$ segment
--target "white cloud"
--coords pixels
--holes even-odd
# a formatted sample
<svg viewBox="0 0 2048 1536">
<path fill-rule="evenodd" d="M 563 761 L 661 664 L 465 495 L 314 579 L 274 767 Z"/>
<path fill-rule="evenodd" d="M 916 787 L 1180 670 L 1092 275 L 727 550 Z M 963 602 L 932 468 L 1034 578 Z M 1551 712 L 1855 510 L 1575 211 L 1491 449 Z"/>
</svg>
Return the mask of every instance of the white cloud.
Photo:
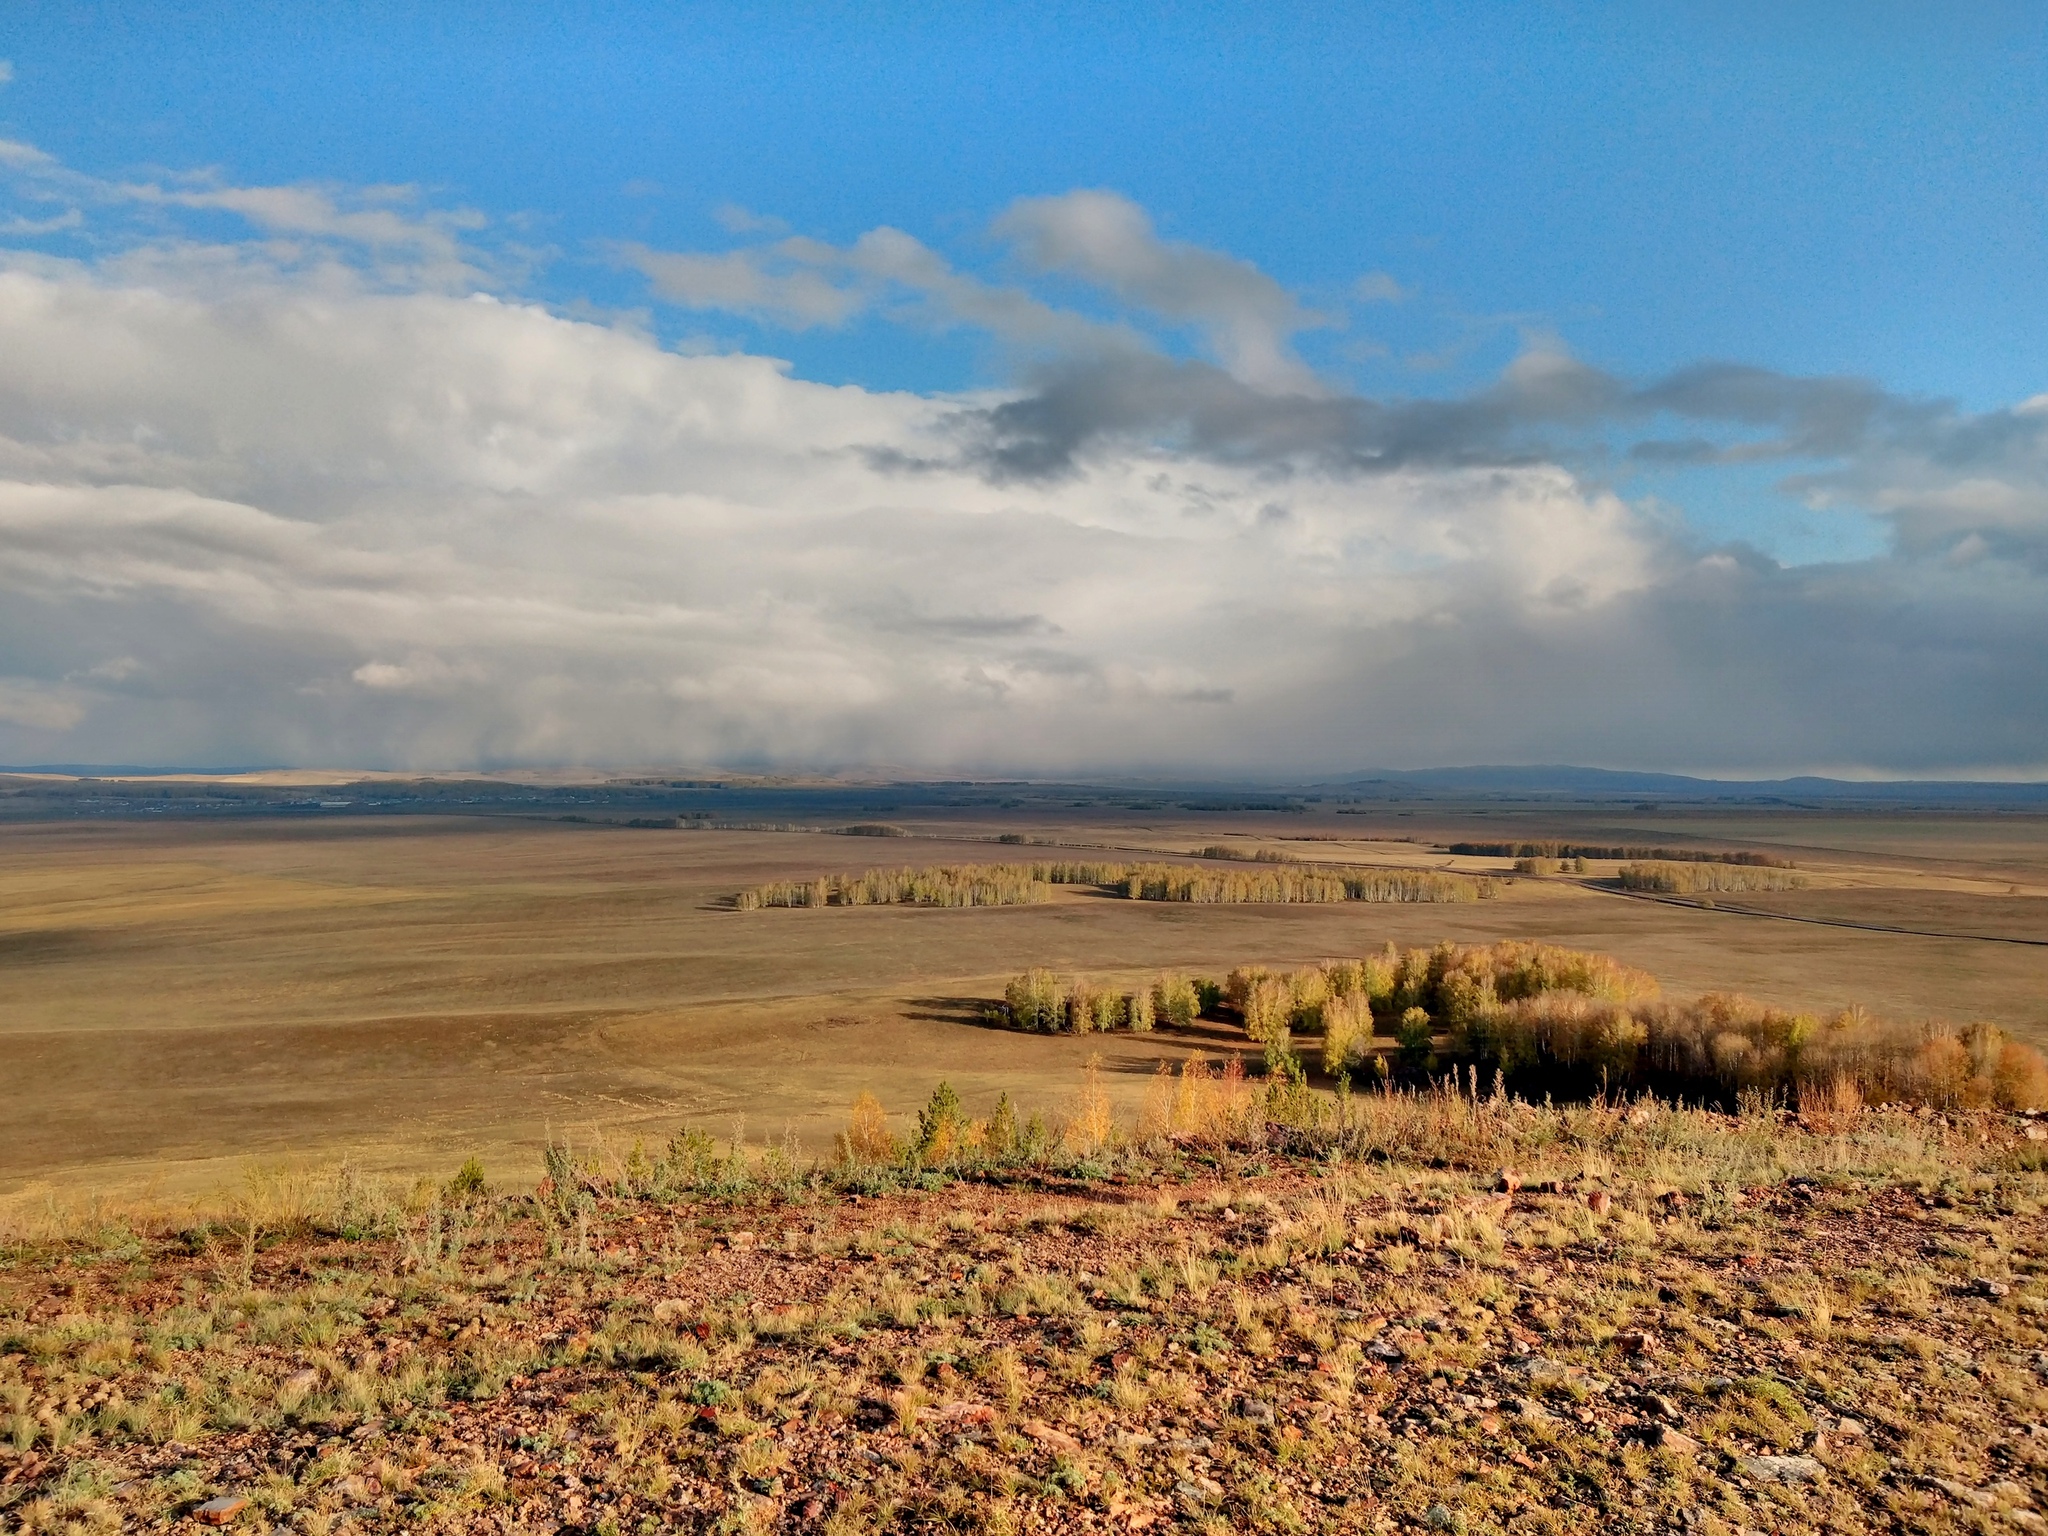
<svg viewBox="0 0 2048 1536">
<path fill-rule="evenodd" d="M 1653 579 L 1658 556 L 1625 507 L 1551 468 L 1349 481 L 1195 465 L 1165 453 L 1107 453 L 1059 488 L 997 487 L 963 466 L 892 473 L 889 461 L 949 462 L 954 401 L 806 384 L 758 357 L 679 357 L 633 335 L 519 306 L 424 295 L 335 297 L 273 290 L 225 301 L 111 286 L 87 274 L 0 273 L 0 603 L 75 682 L 74 756 L 335 754 L 390 760 L 881 757 L 938 762 L 1259 760 L 1274 749 L 1223 717 L 1305 696 L 1400 629 L 1486 609 L 1551 614 L 1562 586 L 1580 603 L 1611 601 Z M 67 721 L 17 708 L 9 718 L 47 732 Z"/>
<path fill-rule="evenodd" d="M 84 218 L 81 210 L 72 207 L 59 214 L 39 219 L 16 216 L 0 223 L 0 235 L 19 237 L 38 237 L 83 228 Z"/>
<path fill-rule="evenodd" d="M 1240 380 L 1259 388 L 1321 393 L 1319 382 L 1289 349 L 1292 335 L 1328 321 L 1302 307 L 1285 288 L 1248 261 L 1194 245 L 1160 239 L 1146 210 L 1117 193 L 1085 189 L 1056 196 L 1018 200 L 996 221 L 993 232 L 1014 242 L 1021 256 L 1039 271 L 1067 273 L 1102 287 L 1122 300 L 1168 319 L 1201 327 L 1223 366 Z"/>
<path fill-rule="evenodd" d="M 791 229 L 786 221 L 774 216 L 760 214 L 735 203 L 723 203 L 713 210 L 713 218 L 730 233 L 788 235 Z"/>
<path fill-rule="evenodd" d="M 793 329 L 841 325 L 858 316 L 885 309 L 894 319 L 941 331 L 963 326 L 985 331 L 1014 346 L 1037 352 L 1066 354 L 1139 350 L 1147 344 L 1135 331 L 1051 306 L 1017 287 L 989 283 L 961 272 L 921 242 L 899 230 L 879 226 L 842 248 L 802 235 L 724 253 L 666 253 L 628 242 L 617 247 L 621 260 L 645 274 L 664 298 L 687 307 L 737 312 L 770 320 Z"/>
<path fill-rule="evenodd" d="M 0 87 L 12 82 L 15 76 L 15 70 L 11 61 L 0 58 Z"/>
<path fill-rule="evenodd" d="M 428 209 L 404 189 L 238 188 L 200 180 L 115 189 L 18 145 L 0 156 L 37 196 L 164 221 L 92 263 L 0 255 L 0 761 L 307 761 L 439 765 L 484 761 L 881 762 L 942 768 L 1316 771 L 1381 763 L 1574 759 L 1649 766 L 1844 763 L 1912 770 L 2048 761 L 2048 417 L 2034 403 L 1973 418 L 1845 380 L 1799 380 L 1717 364 L 1636 387 L 1540 341 L 1475 397 L 1403 402 L 1348 397 L 1305 375 L 1291 345 L 1318 318 L 1248 263 L 1160 237 L 1140 208 L 1099 192 L 1019 203 L 997 224 L 1025 271 L 1088 283 L 1112 313 L 1060 308 L 1032 284 L 977 277 L 904 231 L 878 227 L 843 247 L 791 235 L 724 254 L 623 251 L 673 301 L 826 327 L 857 318 L 981 330 L 1045 365 L 1031 388 L 953 397 L 812 384 L 769 357 L 664 351 L 643 329 L 470 294 L 463 274 L 494 266 L 476 216 Z M 1830 464 L 1795 489 L 1872 508 L 1898 533 L 1884 558 L 1786 572 L 1751 551 L 1696 549 L 1668 507 L 1633 508 L 1532 446 L 1533 431 L 1636 421 L 1685 414 L 1752 435 L 1746 450 Z M 177 220 L 228 212 L 255 237 L 200 243 Z M 1174 356 L 1159 327 L 1193 333 L 1216 365 Z M 1724 451 L 1691 439 L 1656 447 L 1668 457 Z"/>
<path fill-rule="evenodd" d="M 1153 343 L 1129 322 L 1101 319 L 1047 303 L 1020 286 L 990 282 L 960 271 L 930 247 L 905 232 L 882 225 L 842 247 L 799 235 L 723 253 L 660 252 L 636 244 L 619 247 L 623 259 L 646 274 L 665 298 L 691 307 L 742 312 L 798 328 L 838 324 L 879 308 L 937 330 L 969 325 L 1029 351 L 1061 355 L 1152 350 Z M 1250 263 L 1196 246 L 1159 239 L 1145 210 L 1112 192 L 1088 191 L 1017 201 L 990 228 L 1034 273 L 1079 277 L 1133 311 L 1200 332 L 1213 356 L 1235 379 L 1261 390 L 1319 395 L 1326 389 L 1291 351 L 1290 338 L 1305 328 L 1327 324 Z M 742 234 L 786 228 L 746 210 L 727 207 L 719 215 L 726 227 Z"/>
<path fill-rule="evenodd" d="M 739 251 L 717 254 L 667 253 L 628 243 L 620 249 L 624 260 L 644 273 L 666 299 L 694 308 L 722 310 L 764 316 L 796 329 L 839 325 L 867 306 L 868 297 L 854 287 L 837 285 L 810 268 L 775 270 L 760 252 Z"/>
<path fill-rule="evenodd" d="M 357 187 L 316 184 L 240 186 L 206 173 L 161 181 L 114 181 L 73 170 L 32 144 L 0 139 L 0 171 L 12 174 L 18 190 L 31 201 L 71 205 L 55 218 L 14 217 L 6 233 L 27 237 L 81 226 L 90 208 L 101 245 L 114 252 L 113 261 L 147 260 L 164 276 L 294 271 L 302 275 L 321 269 L 396 287 L 462 290 L 518 274 L 528 254 L 506 246 L 488 252 L 471 239 L 489 224 L 475 209 L 424 206 L 417 188 L 397 185 Z M 210 243 L 137 225 L 178 212 L 225 212 L 262 233 L 257 241 Z"/>
<path fill-rule="evenodd" d="M 1414 290 L 1403 285 L 1391 275 L 1383 271 L 1372 271 L 1360 276 L 1353 285 L 1353 296 L 1361 302 L 1395 304 L 1403 303 L 1414 296 Z"/>
</svg>

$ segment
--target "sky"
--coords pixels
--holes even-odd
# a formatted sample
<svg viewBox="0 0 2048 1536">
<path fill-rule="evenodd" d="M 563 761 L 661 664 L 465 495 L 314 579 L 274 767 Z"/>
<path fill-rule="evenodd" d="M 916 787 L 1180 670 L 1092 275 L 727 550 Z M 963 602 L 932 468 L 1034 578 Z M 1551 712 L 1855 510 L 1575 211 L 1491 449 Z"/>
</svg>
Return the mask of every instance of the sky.
<svg viewBox="0 0 2048 1536">
<path fill-rule="evenodd" d="M 0 31 L 0 761 L 443 768 L 559 764 L 1277 777 L 1464 763 L 1575 763 L 1722 774 L 2036 778 L 2048 773 L 2048 67 L 2048 15 L 2035 7 L 1458 5 L 1026 7 L 878 5 L 17 6 Z"/>
</svg>

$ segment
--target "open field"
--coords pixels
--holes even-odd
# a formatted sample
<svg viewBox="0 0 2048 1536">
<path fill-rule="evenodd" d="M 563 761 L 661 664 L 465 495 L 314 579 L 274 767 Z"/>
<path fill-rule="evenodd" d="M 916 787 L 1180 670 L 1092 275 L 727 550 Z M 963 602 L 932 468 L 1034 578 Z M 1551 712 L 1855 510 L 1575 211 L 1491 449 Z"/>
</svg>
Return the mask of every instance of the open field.
<svg viewBox="0 0 2048 1536">
<path fill-rule="evenodd" d="M 0 1519 L 27 1533 L 194 1529 L 196 1519 L 248 1530 L 631 1532 L 1244 1532 L 1990 1532 L 2040 1529 L 2048 1501 L 2048 1187 L 2040 1122 L 2002 1114 L 1854 1110 L 1813 1124 L 1762 1109 L 1732 1116 L 1641 1104 L 1555 1109 L 1441 1093 L 1366 1096 L 1310 1132 L 1264 1122 L 1038 1154 L 818 1169 L 766 1157 L 748 1168 L 687 1142 L 647 1160 L 559 1157 L 534 1195 L 498 1194 L 470 1179 L 394 1188 L 356 1177 L 258 1182 L 230 1214 L 173 1228 L 109 1219 L 0 1254 Z"/>
<path fill-rule="evenodd" d="M 474 1150 L 494 1170 L 529 1177 L 545 1130 L 661 1142 L 679 1121 L 822 1149 L 861 1090 L 906 1113 L 944 1076 L 980 1111 L 1001 1091 L 1057 1109 L 1086 1056 L 1100 1051 L 1118 1105 L 1132 1110 L 1158 1060 L 1240 1044 L 1221 1025 L 1145 1036 L 1030 1037 L 982 1026 L 978 1006 L 1032 964 L 1130 985 L 1169 965 L 1213 976 L 1240 962 L 1290 966 L 1402 944 L 1526 937 L 1606 952 L 1658 976 L 1668 997 L 1726 988 L 1789 1007 L 1998 1022 L 2020 1038 L 2048 1045 L 2048 947 L 1986 939 L 2048 940 L 2048 816 L 2008 814 L 1453 807 L 1438 804 L 1291 815 L 1133 815 L 1104 806 L 898 817 L 915 838 L 852 838 L 805 832 L 678 831 L 484 817 L 19 822 L 0 829 L 0 1040 L 16 1089 L 0 1105 L 0 1195 L 156 1187 L 173 1194 L 236 1180 L 247 1160 L 356 1158 L 371 1167 L 444 1169 Z M 724 902 L 744 886 L 878 866 L 1015 859 L 1002 833 L 1150 855 L 1224 844 L 1331 862 L 1506 872 L 1510 861 L 1435 852 L 1451 840 L 1547 838 L 1755 849 L 1795 859 L 1809 889 L 1728 899 L 1745 908 L 1985 938 L 1945 938 L 1803 923 L 1628 898 L 1573 879 L 1515 879 L 1493 900 L 1462 905 L 1204 906 L 1131 902 L 1075 888 L 1040 906 L 982 909 L 842 908 L 734 913 Z"/>
</svg>

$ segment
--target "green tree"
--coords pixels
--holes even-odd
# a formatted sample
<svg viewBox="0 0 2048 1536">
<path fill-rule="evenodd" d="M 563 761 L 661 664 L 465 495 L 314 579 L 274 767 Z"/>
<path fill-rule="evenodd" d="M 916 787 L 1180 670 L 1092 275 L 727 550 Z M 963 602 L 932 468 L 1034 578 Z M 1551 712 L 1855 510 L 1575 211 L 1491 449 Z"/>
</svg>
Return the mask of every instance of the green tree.
<svg viewBox="0 0 2048 1536">
<path fill-rule="evenodd" d="M 916 1151 L 922 1161 L 929 1164 L 944 1162 L 958 1147 L 963 1117 L 961 1102 L 949 1082 L 943 1080 L 935 1089 L 926 1107 L 920 1113 Z"/>
<path fill-rule="evenodd" d="M 1006 1092 L 1001 1095 L 986 1127 L 984 1139 L 989 1153 L 998 1158 L 1007 1158 L 1016 1151 L 1019 1139 L 1019 1130 L 1015 1112 Z"/>
<path fill-rule="evenodd" d="M 1429 1014 L 1420 1007 L 1410 1007 L 1403 1012 L 1396 1034 L 1400 1065 L 1405 1075 L 1416 1076 L 1425 1075 L 1431 1067 L 1433 1054 L 1433 1027 Z"/>
</svg>

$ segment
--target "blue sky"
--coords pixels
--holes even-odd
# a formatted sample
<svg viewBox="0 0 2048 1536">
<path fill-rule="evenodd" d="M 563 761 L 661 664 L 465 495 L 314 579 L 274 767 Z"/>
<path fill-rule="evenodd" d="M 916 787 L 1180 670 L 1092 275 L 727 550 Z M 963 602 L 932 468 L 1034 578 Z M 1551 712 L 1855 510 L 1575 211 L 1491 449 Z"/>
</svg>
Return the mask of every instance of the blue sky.
<svg viewBox="0 0 2048 1536">
<path fill-rule="evenodd" d="M 832 240 L 884 223 L 965 245 L 1011 198 L 1101 185 L 1133 197 L 1174 237 L 1229 250 L 1330 303 L 1367 271 L 1386 271 L 1417 298 L 1324 339 L 1330 367 L 1362 336 L 1385 342 L 1399 359 L 1350 365 L 1361 383 L 1443 392 L 1501 363 L 1517 324 L 1553 326 L 1590 359 L 1629 373 L 1655 373 L 1701 357 L 1733 357 L 1796 373 L 1854 373 L 1983 409 L 2040 391 L 2037 338 L 2048 334 L 2048 14 L 2037 7 L 1695 7 L 1480 5 L 1243 8 L 862 6 L 343 6 L 18 6 L 1 35 L 17 73 L 0 106 L 8 130 L 85 169 L 217 166 L 239 181 L 409 182 L 502 217 L 521 213 L 564 260 L 542 286 L 553 297 L 635 295 L 585 264 L 612 238 L 697 247 L 723 238 L 713 210 L 736 203 Z M 973 373 L 972 357 L 835 336 L 788 347 L 819 375 L 933 386 Z"/>
<path fill-rule="evenodd" d="M 974 259 L 987 221 L 1014 197 L 1106 186 L 1146 206 L 1165 234 L 1247 258 L 1343 322 L 1303 338 L 1304 357 L 1370 393 L 1440 395 L 1473 388 L 1543 329 L 1598 366 L 1641 377 L 1712 357 L 1802 374 L 1852 374 L 1982 411 L 2041 392 L 2048 297 L 2048 15 L 2037 7 L 1493 5 L 1278 7 L 1251 17 L 1244 7 L 698 6 L 35 6 L 18 9 L 3 35 L 17 76 L 0 101 L 3 130 L 100 174 L 208 166 L 242 182 L 407 183 L 509 220 L 552 255 L 532 288 L 553 302 L 644 306 L 644 286 L 605 259 L 613 240 L 701 248 L 729 241 L 714 211 L 735 204 L 831 241 L 886 223 Z M 877 324 L 806 333 L 664 313 L 660 329 L 787 355 L 805 376 L 882 387 L 951 388 L 1001 373 L 984 348 Z M 1795 559 L 1867 550 L 1867 526 L 1800 515 L 1741 477 L 1634 473 L 1632 486 L 1689 504 L 1703 524 Z M 1384 273 L 1400 302 L 1359 303 L 1358 279 Z"/>
<path fill-rule="evenodd" d="M 1221 370 L 1254 417 L 1276 391 L 1397 409 L 1404 400 L 1487 406 L 1535 364 L 1601 403 L 1568 409 L 1518 396 L 1491 426 L 1423 424 L 1438 463 L 1556 464 L 1588 499 L 1615 490 L 1642 523 L 1699 557 L 1725 544 L 1779 569 L 1896 575 L 1906 545 L 1955 564 L 2034 544 L 2033 401 L 2048 386 L 2048 14 L 2037 7 L 1450 5 L 1314 7 L 836 6 L 17 6 L 0 29 L 0 136 L 22 147 L 1 212 L 17 262 L 53 255 L 104 288 L 219 292 L 229 265 L 250 293 L 315 288 L 314 259 L 353 274 L 364 300 L 477 290 L 679 354 L 788 359 L 792 379 L 937 400 L 971 390 L 1029 391 L 1094 347 Z M 1072 244 L 1082 217 L 1108 220 L 1191 283 L 1240 282 L 1229 310 L 1117 278 Z M 310 222 L 234 189 L 317 197 L 329 211 L 388 210 L 439 232 L 404 265 L 324 214 Z M 1660 388 L 1704 364 L 1739 364 L 1773 393 L 1767 405 Z M 1247 459 L 1144 405 L 1145 452 Z M 945 266 L 941 289 L 876 266 L 862 237 L 883 229 L 915 242 L 890 256 Z M 1787 425 L 1835 419 L 1852 379 L 1872 422 L 1843 436 Z M 1028 300 L 1030 325 L 988 321 L 986 304 Z M 1233 352 L 1251 324 L 1267 363 Z M 1993 439 L 2026 461 L 1971 459 Z"/>
</svg>

